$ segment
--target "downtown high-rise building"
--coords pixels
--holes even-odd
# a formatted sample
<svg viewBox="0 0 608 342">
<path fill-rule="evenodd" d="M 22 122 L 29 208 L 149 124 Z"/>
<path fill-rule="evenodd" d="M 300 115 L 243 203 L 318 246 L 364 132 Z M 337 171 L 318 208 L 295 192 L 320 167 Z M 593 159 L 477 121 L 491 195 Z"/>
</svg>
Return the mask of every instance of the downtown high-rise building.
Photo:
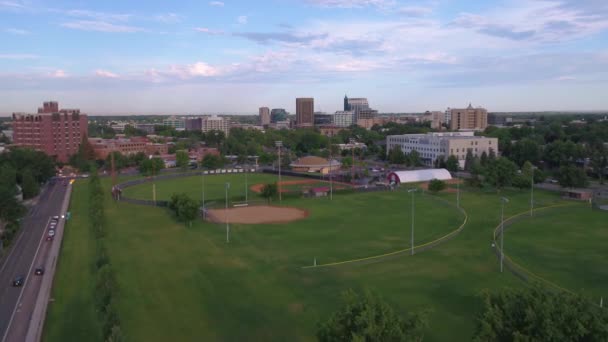
<svg viewBox="0 0 608 342">
<path fill-rule="evenodd" d="M 260 107 L 259 110 L 259 121 L 261 126 L 265 126 L 269 125 L 271 121 L 270 110 L 268 107 Z"/>
<path fill-rule="evenodd" d="M 314 123 L 314 98 L 296 98 L 296 128 L 309 128 L 313 127 Z"/>
<path fill-rule="evenodd" d="M 487 126 L 487 118 L 488 114 L 486 109 L 479 107 L 475 109 L 470 103 L 467 108 L 461 109 L 450 109 L 450 130 L 484 130 Z"/>
<path fill-rule="evenodd" d="M 369 114 L 364 117 L 360 117 L 360 113 L 366 110 L 370 110 L 369 104 L 367 98 L 348 98 L 345 94 L 344 101 L 344 111 L 352 111 L 353 115 L 352 122 L 356 123 L 358 119 L 364 119 L 369 118 Z"/>
<path fill-rule="evenodd" d="M 88 120 L 86 114 L 81 114 L 79 109 L 59 109 L 58 102 L 45 102 L 42 108 L 39 108 L 37 114 L 20 113 L 13 113 L 12 117 L 13 121 L 13 139 L 14 145 L 30 148 L 41 151 L 50 156 L 56 157 L 58 161 L 64 162 L 68 162 L 70 156 L 77 153 L 79 148 L 80 142 L 87 136 L 88 128 Z"/>
</svg>

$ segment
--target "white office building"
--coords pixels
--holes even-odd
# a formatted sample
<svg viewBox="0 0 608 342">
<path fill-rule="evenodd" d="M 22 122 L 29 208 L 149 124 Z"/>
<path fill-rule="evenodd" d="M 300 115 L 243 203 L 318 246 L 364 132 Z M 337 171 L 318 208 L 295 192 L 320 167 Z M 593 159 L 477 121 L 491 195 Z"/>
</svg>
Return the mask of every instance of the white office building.
<svg viewBox="0 0 608 342">
<path fill-rule="evenodd" d="M 449 156 L 453 155 L 458 158 L 460 166 L 464 168 L 467 152 L 470 150 L 474 156 L 480 157 L 484 152 L 489 155 L 491 150 L 498 156 L 498 139 L 478 136 L 475 136 L 473 131 L 466 131 L 462 132 L 454 132 L 398 135 L 387 136 L 387 155 L 395 146 L 399 146 L 402 152 L 408 154 L 415 150 L 420 154 L 421 160 L 425 165 L 433 166 L 438 158 L 442 155 L 446 161 Z"/>
<path fill-rule="evenodd" d="M 341 127 L 348 127 L 352 125 L 353 125 L 354 113 L 353 111 L 336 111 L 334 115 L 334 126 Z"/>
</svg>

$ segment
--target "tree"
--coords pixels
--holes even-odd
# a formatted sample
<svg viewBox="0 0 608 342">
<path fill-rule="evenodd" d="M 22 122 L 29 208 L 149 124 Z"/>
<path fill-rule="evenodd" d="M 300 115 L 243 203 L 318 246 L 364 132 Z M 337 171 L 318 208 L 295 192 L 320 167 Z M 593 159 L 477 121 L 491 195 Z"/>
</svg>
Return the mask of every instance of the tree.
<svg viewBox="0 0 608 342">
<path fill-rule="evenodd" d="M 446 169 L 451 172 L 458 172 L 459 168 L 459 162 L 456 156 L 455 155 L 451 155 L 447 158 L 446 165 Z"/>
<path fill-rule="evenodd" d="M 325 322 L 321 323 L 316 335 L 320 342 L 351 341 L 422 341 L 424 335 L 423 330 L 426 326 L 426 314 L 410 314 L 403 318 L 398 315 L 389 305 L 377 296 L 367 290 L 362 296 L 350 290 L 343 294 L 344 305 Z"/>
<path fill-rule="evenodd" d="M 523 166 L 524 162 L 528 161 L 532 163 L 538 163 L 541 157 L 540 147 L 534 140 L 528 139 L 523 139 L 514 144 L 512 150 L 510 158 L 519 166 Z"/>
<path fill-rule="evenodd" d="M 408 164 L 413 167 L 416 167 L 421 165 L 420 153 L 416 150 L 414 148 L 408 156 Z"/>
<path fill-rule="evenodd" d="M 16 180 L 16 170 L 10 165 L 4 164 L 0 166 L 0 220 L 7 222 L 15 220 L 24 212 L 24 207 L 20 204 L 16 198 L 17 193 Z"/>
<path fill-rule="evenodd" d="M 402 165 L 400 164 L 405 164 L 406 160 L 405 154 L 402 151 L 399 145 L 395 145 L 389 152 L 388 159 L 391 164 L 397 164 Z"/>
<path fill-rule="evenodd" d="M 211 154 L 206 154 L 201 162 L 201 166 L 207 169 L 214 170 L 220 168 L 224 166 L 224 161 L 222 157 L 217 155 Z"/>
<path fill-rule="evenodd" d="M 39 191 L 39 185 L 35 179 L 30 169 L 26 167 L 21 173 L 21 179 L 22 177 L 21 185 L 24 199 L 28 199 L 33 197 L 37 195 Z"/>
<path fill-rule="evenodd" d="M 447 186 L 445 182 L 441 180 L 437 179 L 433 179 L 429 182 L 428 189 L 428 190 L 434 193 L 444 190 L 446 187 Z"/>
<path fill-rule="evenodd" d="M 184 193 L 179 194 L 173 194 L 168 204 L 169 209 L 172 210 L 176 218 L 181 222 L 190 222 L 196 218 L 198 211 L 199 206 L 197 202 Z"/>
<path fill-rule="evenodd" d="M 473 152 L 472 154 L 472 149 L 467 149 L 467 151 L 465 161 L 465 165 L 464 169 L 469 172 L 473 169 L 474 159 Z"/>
<path fill-rule="evenodd" d="M 573 165 L 571 164 L 560 167 L 558 175 L 558 181 L 561 186 L 570 188 L 575 187 L 586 187 L 588 184 L 588 180 L 584 170 Z"/>
<path fill-rule="evenodd" d="M 272 198 L 277 196 L 278 194 L 278 186 L 276 182 L 274 183 L 269 183 L 263 186 L 261 193 L 262 198 L 266 198 L 269 203 Z"/>
<path fill-rule="evenodd" d="M 497 293 L 484 292 L 482 296 L 484 308 L 480 315 L 474 341 L 608 341 L 608 311 L 593 304 L 581 296 L 563 292 L 556 292 L 543 288 L 539 285 L 529 287 L 523 287 L 516 289 L 507 289 Z"/>
<path fill-rule="evenodd" d="M 485 169 L 484 175 L 486 183 L 498 189 L 511 185 L 517 170 L 517 166 L 510 160 L 504 157 L 500 157 L 495 160 L 488 163 L 488 165 Z"/>
<path fill-rule="evenodd" d="M 176 152 L 176 166 L 182 170 L 186 170 L 188 167 L 190 159 L 189 158 L 188 152 L 184 150 L 180 150 Z"/>
<path fill-rule="evenodd" d="M 128 162 L 128 158 L 118 151 L 114 151 L 109 154 L 106 158 L 105 164 L 107 168 L 111 168 L 112 166 L 112 156 L 114 156 L 114 167 L 117 172 L 120 172 L 120 170 L 126 167 Z"/>
<path fill-rule="evenodd" d="M 480 164 L 483 168 L 484 167 L 487 165 L 488 159 L 488 154 L 484 151 L 481 156 L 480 159 Z"/>
</svg>

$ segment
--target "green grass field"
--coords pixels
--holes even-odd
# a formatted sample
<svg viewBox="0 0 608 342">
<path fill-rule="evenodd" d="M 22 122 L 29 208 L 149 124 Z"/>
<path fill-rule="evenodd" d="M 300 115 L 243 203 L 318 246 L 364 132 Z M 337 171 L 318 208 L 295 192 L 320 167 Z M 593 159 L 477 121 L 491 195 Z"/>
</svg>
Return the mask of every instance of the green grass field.
<svg viewBox="0 0 608 342">
<path fill-rule="evenodd" d="M 205 189 L 205 201 L 223 200 L 225 197 L 225 183 L 230 182 L 229 197 L 245 197 L 246 184 L 250 187 L 255 184 L 263 184 L 277 182 L 277 176 L 270 174 L 256 173 L 247 175 L 247 184 L 244 174 L 225 174 L 179 178 L 168 181 L 160 181 L 156 182 L 156 195 L 158 200 L 168 200 L 173 193 L 185 193 L 196 199 L 202 199 L 203 181 Z M 153 194 L 152 187 L 152 183 L 145 183 L 143 184 L 127 188 L 123 191 L 123 195 L 131 198 L 152 199 Z M 282 181 L 297 180 L 301 180 L 304 178 L 298 178 L 282 176 Z M 291 190 L 297 190 L 296 186 Z"/>
<path fill-rule="evenodd" d="M 500 195 L 511 198 L 506 214 L 514 214 L 527 209 L 529 192 L 505 191 L 501 193 L 464 192 L 460 201 L 470 216 L 463 233 L 435 249 L 412 256 L 404 255 L 374 263 L 322 268 L 301 269 L 314 261 L 325 263 L 371 256 L 409 247 L 410 221 L 410 195 L 402 190 L 393 192 L 348 194 L 336 194 L 332 202 L 327 198 L 286 200 L 282 204 L 308 209 L 311 214 L 307 219 L 289 224 L 263 225 L 232 225 L 231 243 L 226 245 L 224 226 L 197 221 L 190 229 L 174 221 L 166 210 L 114 202 L 107 198 L 108 233 L 106 242 L 120 288 L 117 303 L 123 329 L 129 341 L 266 340 L 313 340 L 317 323 L 339 307 L 339 294 L 348 289 L 370 289 L 379 293 L 399 311 L 431 309 L 430 326 L 426 335 L 427 341 L 470 340 L 475 328 L 475 315 L 481 307 L 478 295 L 482 289 L 496 289 L 506 286 L 524 286 L 521 281 L 508 273 L 499 274 L 499 266 L 491 246 L 493 230 L 499 221 Z M 60 317 L 67 311 L 91 312 L 91 301 L 82 287 L 90 286 L 91 254 L 81 247 L 80 253 L 63 249 L 55 292 L 65 296 L 51 306 L 45 337 L 45 341 L 77 341 Z M 456 209 L 419 192 L 416 196 L 416 244 L 434 239 L 456 229 L 464 219 Z M 168 198 L 172 191 L 190 190 L 193 195 L 201 192 L 190 188 L 196 181 L 182 179 L 156 185 Z M 92 237 L 87 234 L 67 233 L 64 246 L 90 245 Z M 560 201 L 555 195 L 539 191 L 535 194 L 538 201 L 548 204 Z M 86 215 L 86 206 L 72 202 L 74 216 Z M 209 176 L 207 180 L 223 190 L 224 176 Z M 81 322 L 82 330 L 95 329 L 95 322 Z M 453 203 L 456 195 L 446 193 L 439 196 Z M 77 182 L 77 193 L 87 192 L 82 182 Z M 80 315 L 83 321 L 94 319 L 92 315 Z M 87 229 L 72 224 L 69 229 Z M 95 340 L 95 331 L 86 340 Z M 231 182 L 239 181 L 234 175 Z"/>
<path fill-rule="evenodd" d="M 588 205 L 580 205 L 570 208 L 561 208 L 551 209 L 532 218 L 528 217 L 513 224 L 505 233 L 505 252 L 515 261 L 535 274 L 569 290 L 579 293 L 583 293 L 599 300 L 602 296 L 608 298 L 608 270 L 605 265 L 608 258 L 608 211 L 591 211 Z"/>
</svg>

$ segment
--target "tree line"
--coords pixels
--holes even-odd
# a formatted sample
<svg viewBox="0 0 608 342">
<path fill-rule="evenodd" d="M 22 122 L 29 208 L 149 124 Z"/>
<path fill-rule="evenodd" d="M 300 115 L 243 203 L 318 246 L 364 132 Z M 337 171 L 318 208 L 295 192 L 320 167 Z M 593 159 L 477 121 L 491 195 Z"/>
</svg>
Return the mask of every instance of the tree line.
<svg viewBox="0 0 608 342">
<path fill-rule="evenodd" d="M 96 242 L 94 273 L 96 278 L 94 294 L 96 308 L 101 324 L 102 331 L 101 331 L 104 341 L 118 342 L 124 339 L 121 327 L 120 319 L 116 307 L 116 297 L 118 290 L 118 286 L 113 268 L 106 249 L 104 238 L 106 234 L 105 230 L 106 224 L 104 203 L 105 199 L 105 194 L 98 175 L 96 169 L 93 169 L 90 177 L 88 186 L 89 194 L 89 208 L 88 213 L 89 217 L 90 227 L 95 238 Z"/>
<path fill-rule="evenodd" d="M 473 338 L 475 342 L 512 341 L 608 341 L 608 311 L 583 296 L 569 293 L 558 293 L 542 287 L 538 283 L 516 289 L 507 288 L 497 291 L 484 291 L 479 295 L 480 309 L 476 316 L 476 326 Z M 318 324 L 317 337 L 320 342 L 357 341 L 422 341 L 424 337 L 424 330 L 429 327 L 429 309 L 416 312 L 399 312 L 378 295 L 368 290 L 360 293 L 349 290 L 342 294 L 342 306 L 328 318 Z M 430 328 L 442 329 L 441 322 L 434 322 L 438 325 Z"/>
</svg>

